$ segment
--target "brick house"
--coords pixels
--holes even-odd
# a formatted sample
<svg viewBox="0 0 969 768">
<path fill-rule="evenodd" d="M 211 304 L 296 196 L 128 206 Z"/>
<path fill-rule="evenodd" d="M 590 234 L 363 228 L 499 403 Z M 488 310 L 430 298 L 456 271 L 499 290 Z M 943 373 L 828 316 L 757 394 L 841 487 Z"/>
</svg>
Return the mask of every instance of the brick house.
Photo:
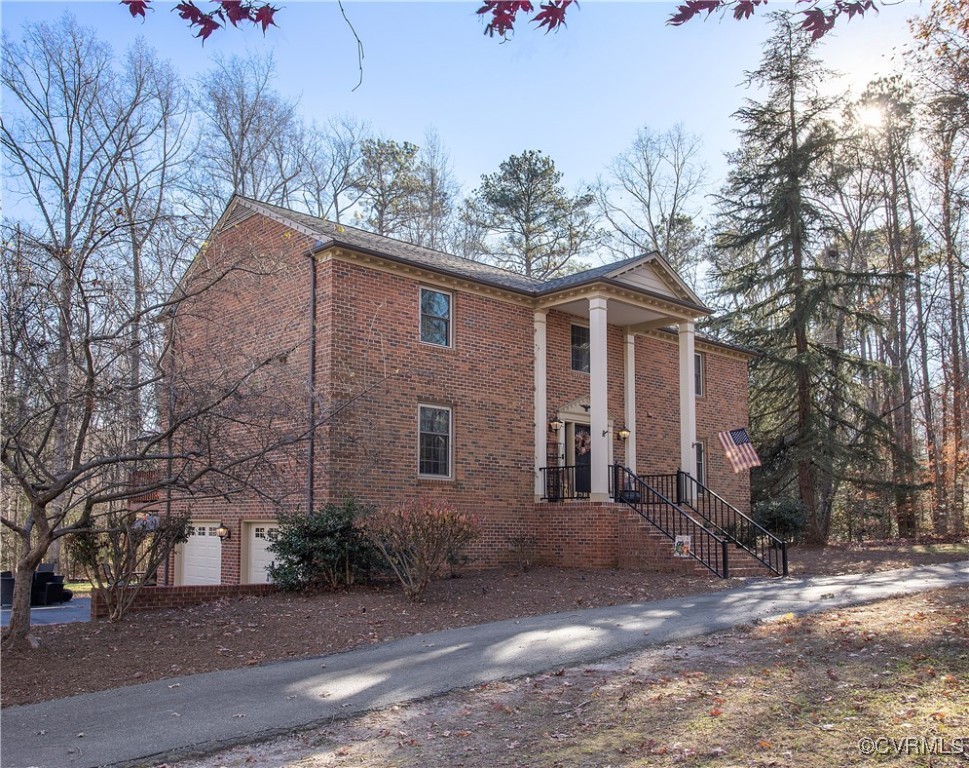
<svg viewBox="0 0 969 768">
<path fill-rule="evenodd" d="M 615 464 L 641 477 L 675 477 L 678 470 L 695 477 L 742 512 L 749 509 L 748 473 L 734 474 L 716 443 L 718 432 L 747 424 L 747 352 L 695 336 L 694 323 L 711 311 L 655 252 L 545 282 L 237 196 L 229 205 L 182 285 L 191 287 L 201 262 L 225 276 L 180 305 L 171 327 L 175 387 L 227 376 L 258 360 L 273 360 L 238 399 L 250 415 L 227 444 L 239 450 L 260 437 L 259 420 L 296 433 L 305 428 L 307 439 L 275 455 L 271 503 L 257 493 L 239 493 L 191 502 L 192 537 L 176 556 L 167 581 L 178 584 L 265 582 L 266 537 L 279 509 L 302 510 L 351 495 L 370 505 L 392 504 L 423 494 L 442 497 L 478 515 L 484 532 L 469 554 L 477 567 L 514 561 L 514 542 L 529 541 L 540 563 L 600 567 L 655 565 L 660 558 L 636 509 L 613 499 Z M 214 534 L 221 523 L 231 534 L 222 540 Z"/>
</svg>

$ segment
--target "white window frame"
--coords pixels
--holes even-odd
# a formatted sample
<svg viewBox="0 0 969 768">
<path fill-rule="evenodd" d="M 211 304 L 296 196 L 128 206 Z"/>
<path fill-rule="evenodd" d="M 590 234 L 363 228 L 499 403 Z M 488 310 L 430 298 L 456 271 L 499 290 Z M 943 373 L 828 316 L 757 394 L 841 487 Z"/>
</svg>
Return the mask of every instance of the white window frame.
<svg viewBox="0 0 969 768">
<path fill-rule="evenodd" d="M 706 364 L 705 354 L 702 352 L 694 352 L 694 364 L 695 368 L 694 377 L 695 396 L 698 398 L 705 398 Z"/>
<path fill-rule="evenodd" d="M 420 286 L 419 290 L 418 305 L 418 334 L 420 343 L 430 346 L 442 349 L 449 348 L 453 348 L 454 328 L 454 295 L 452 292 L 429 286 Z M 425 340 L 423 336 L 423 297 L 425 292 L 431 292 L 447 296 L 449 309 L 447 320 L 448 327 L 447 332 L 448 339 L 446 344 L 442 344 L 432 341 Z"/>
<path fill-rule="evenodd" d="M 591 330 L 589 325 L 578 322 L 571 322 L 569 328 L 569 354 L 570 370 L 576 373 L 580 373 L 588 375 L 591 373 Z M 589 353 L 589 370 L 583 370 L 574 368 L 574 364 L 572 330 L 574 327 L 583 328 L 589 331 L 590 346 Z"/>
<path fill-rule="evenodd" d="M 417 470 L 419 478 L 435 480 L 452 480 L 454 472 L 454 423 L 453 408 L 446 406 L 428 403 L 423 403 L 418 405 L 417 422 Z M 423 409 L 433 409 L 447 412 L 448 416 L 447 474 L 429 474 L 421 471 L 421 438 L 422 434 L 421 427 L 421 417 Z"/>
<path fill-rule="evenodd" d="M 701 484 L 707 486 L 707 460 L 704 441 L 698 441 L 694 443 L 694 458 L 696 471 L 697 475 L 695 479 Z"/>
</svg>

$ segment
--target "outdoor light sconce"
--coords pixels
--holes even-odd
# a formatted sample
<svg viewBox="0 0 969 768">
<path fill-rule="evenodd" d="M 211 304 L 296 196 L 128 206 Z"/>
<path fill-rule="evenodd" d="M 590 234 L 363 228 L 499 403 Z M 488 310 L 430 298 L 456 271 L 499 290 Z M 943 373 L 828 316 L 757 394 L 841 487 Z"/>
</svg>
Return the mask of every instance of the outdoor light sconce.
<svg viewBox="0 0 969 768">
<path fill-rule="evenodd" d="M 216 530 L 216 534 L 222 541 L 229 539 L 231 536 L 231 530 L 223 523 L 221 522 Z"/>
<path fill-rule="evenodd" d="M 558 417 L 554 417 L 548 424 L 549 428 L 552 432 L 557 434 L 564 425 L 564 424 Z"/>
<path fill-rule="evenodd" d="M 624 426 L 619 429 L 617 434 L 619 438 L 622 442 L 626 442 L 631 435 L 631 431 L 626 427 Z"/>
</svg>

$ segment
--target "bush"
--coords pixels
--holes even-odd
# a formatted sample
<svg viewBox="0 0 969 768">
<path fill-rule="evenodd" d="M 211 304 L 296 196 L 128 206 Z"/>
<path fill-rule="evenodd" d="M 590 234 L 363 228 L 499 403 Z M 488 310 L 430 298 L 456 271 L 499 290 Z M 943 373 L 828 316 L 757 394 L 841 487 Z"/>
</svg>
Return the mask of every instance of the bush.
<svg viewBox="0 0 969 768">
<path fill-rule="evenodd" d="M 100 521 L 101 527 L 81 530 L 68 537 L 67 547 L 72 560 L 81 567 L 93 586 L 100 590 L 110 621 L 118 621 L 124 616 L 142 587 L 155 581 L 157 568 L 165 562 L 176 545 L 188 540 L 188 518 L 183 516 L 163 516 L 153 512 L 145 513 L 120 510 L 106 513 Z"/>
<path fill-rule="evenodd" d="M 370 515 L 363 528 L 368 539 L 381 554 L 402 584 L 405 592 L 411 600 L 419 600 L 430 582 L 446 563 L 460 561 L 460 551 L 480 534 L 478 522 L 473 515 L 458 511 L 447 502 L 419 499 L 406 505 L 385 509 Z"/>
<path fill-rule="evenodd" d="M 271 580 L 282 589 L 292 591 L 321 587 L 332 589 L 352 584 L 367 578 L 376 554 L 357 524 L 370 510 L 349 499 L 342 504 L 329 504 L 309 515 L 295 513 L 280 515 L 280 528 L 269 532 L 269 550 L 278 556 L 268 570 Z"/>
<path fill-rule="evenodd" d="M 800 499 L 790 498 L 778 498 L 758 502 L 753 505 L 753 519 L 766 529 L 780 538 L 789 541 L 797 541 L 804 532 L 807 522 L 807 512 L 804 504 Z"/>
</svg>

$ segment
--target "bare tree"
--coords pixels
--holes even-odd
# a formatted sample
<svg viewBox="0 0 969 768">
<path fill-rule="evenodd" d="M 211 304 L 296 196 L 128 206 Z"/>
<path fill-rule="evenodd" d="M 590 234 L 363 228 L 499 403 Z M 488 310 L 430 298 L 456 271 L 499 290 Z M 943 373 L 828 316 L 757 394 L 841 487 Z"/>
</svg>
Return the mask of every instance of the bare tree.
<svg viewBox="0 0 969 768">
<path fill-rule="evenodd" d="M 704 234 L 698 223 L 698 208 L 705 186 L 705 169 L 700 159 L 701 139 L 678 125 L 660 134 L 646 126 L 640 128 L 632 145 L 610 163 L 608 176 L 597 183 L 597 200 L 603 215 L 613 230 L 611 247 L 627 256 L 657 251 L 687 278 L 695 281 L 695 270 L 702 257 Z"/>
<path fill-rule="evenodd" d="M 3 224 L 2 315 L 2 370 L 4 386 L 0 432 L 0 469 L 4 486 L 24 503 L 5 506 L 0 523 L 16 537 L 16 581 L 10 626 L 4 634 L 5 647 L 26 644 L 30 625 L 30 594 L 35 569 L 72 532 L 97 530 L 100 517 L 157 488 L 172 488 L 185 495 L 200 495 L 251 482 L 268 453 L 301 439 L 307 425 L 268 423 L 247 450 L 230 450 L 239 407 L 235 395 L 255 381 L 271 377 L 273 354 L 249 356 L 227 381 L 180 382 L 180 397 L 166 413 L 155 408 L 155 394 L 164 381 L 157 364 L 162 340 L 171 338 L 156 322 L 196 295 L 222 283 L 236 268 L 212 257 L 195 262 L 190 290 L 173 291 L 179 258 L 186 248 L 181 227 L 167 225 L 167 179 L 182 131 L 174 82 L 147 53 L 131 54 L 123 76 L 115 69 L 110 49 L 68 15 L 57 23 L 27 26 L 20 42 L 4 41 L 2 78 L 12 119 L 0 121 L 0 140 L 9 171 L 10 185 L 27 222 Z M 270 253 L 258 269 L 274 269 Z"/>
<path fill-rule="evenodd" d="M 424 141 L 417 154 L 416 185 L 409 203 L 413 213 L 406 225 L 403 235 L 408 241 L 429 248 L 441 250 L 448 248 L 456 214 L 456 205 L 460 191 L 460 186 L 455 178 L 448 151 L 435 131 L 429 129 L 425 134 Z"/>
<path fill-rule="evenodd" d="M 362 192 L 355 184 L 362 172 L 364 142 L 371 138 L 371 130 L 369 125 L 347 116 L 331 119 L 322 127 L 315 126 L 308 131 L 307 152 L 307 161 L 302 190 L 302 203 L 311 214 L 341 223 L 346 217 L 348 212 L 359 202 Z"/>
<path fill-rule="evenodd" d="M 201 116 L 199 141 L 192 187 L 198 198 L 199 213 L 210 227 L 233 193 L 271 203 L 287 205 L 299 200 L 307 164 L 306 132 L 297 112 L 297 103 L 284 98 L 272 87 L 276 65 L 271 57 L 233 57 L 217 59 L 215 65 L 203 78 L 195 98 L 196 107 Z"/>
</svg>

